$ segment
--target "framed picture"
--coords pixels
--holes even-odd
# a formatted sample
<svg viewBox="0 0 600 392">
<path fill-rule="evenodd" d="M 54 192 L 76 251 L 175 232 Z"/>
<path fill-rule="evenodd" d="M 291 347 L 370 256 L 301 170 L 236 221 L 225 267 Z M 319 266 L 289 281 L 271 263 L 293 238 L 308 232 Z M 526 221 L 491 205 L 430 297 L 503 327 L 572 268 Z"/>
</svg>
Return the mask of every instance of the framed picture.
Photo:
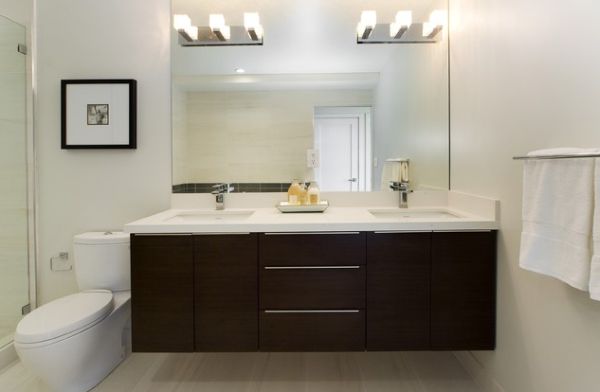
<svg viewBox="0 0 600 392">
<path fill-rule="evenodd" d="M 122 79 L 108 80 L 103 79 L 99 80 L 61 80 L 61 149 L 136 149 L 137 107 L 137 81 L 130 79 Z"/>
</svg>

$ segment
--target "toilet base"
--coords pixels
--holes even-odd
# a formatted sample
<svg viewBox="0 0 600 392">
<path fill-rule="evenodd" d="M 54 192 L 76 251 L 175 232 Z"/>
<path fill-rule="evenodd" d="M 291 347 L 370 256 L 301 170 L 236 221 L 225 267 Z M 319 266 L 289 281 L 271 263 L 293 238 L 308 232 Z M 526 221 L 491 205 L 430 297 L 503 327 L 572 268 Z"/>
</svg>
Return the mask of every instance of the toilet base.
<svg viewBox="0 0 600 392">
<path fill-rule="evenodd" d="M 123 361 L 130 351 L 130 302 L 128 297 L 120 299 L 123 303 L 115 304 L 114 310 L 105 318 L 96 324 L 68 337 L 59 338 L 46 342 L 31 344 L 20 344 L 15 341 L 15 348 L 23 364 L 55 391 L 60 392 L 84 392 L 88 391 L 97 385 L 115 368 Z M 113 301 L 119 301 L 118 297 Z"/>
</svg>

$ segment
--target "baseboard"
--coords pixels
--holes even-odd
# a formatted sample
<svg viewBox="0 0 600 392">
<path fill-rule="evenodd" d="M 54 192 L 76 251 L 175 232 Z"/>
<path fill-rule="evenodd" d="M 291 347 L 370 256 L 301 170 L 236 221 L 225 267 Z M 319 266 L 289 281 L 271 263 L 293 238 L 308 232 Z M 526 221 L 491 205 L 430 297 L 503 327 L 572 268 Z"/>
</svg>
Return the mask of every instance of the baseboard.
<svg viewBox="0 0 600 392">
<path fill-rule="evenodd" d="M 18 358 L 12 342 L 0 348 L 0 372 L 6 367 L 14 362 L 18 359 Z"/>
<path fill-rule="evenodd" d="M 487 373 L 479 361 L 475 358 L 471 352 L 467 351 L 461 351 L 459 352 L 454 352 L 454 354 L 457 359 L 465 369 L 473 378 L 477 384 L 481 387 L 484 392 L 506 392 L 504 388 L 492 377 Z"/>
</svg>

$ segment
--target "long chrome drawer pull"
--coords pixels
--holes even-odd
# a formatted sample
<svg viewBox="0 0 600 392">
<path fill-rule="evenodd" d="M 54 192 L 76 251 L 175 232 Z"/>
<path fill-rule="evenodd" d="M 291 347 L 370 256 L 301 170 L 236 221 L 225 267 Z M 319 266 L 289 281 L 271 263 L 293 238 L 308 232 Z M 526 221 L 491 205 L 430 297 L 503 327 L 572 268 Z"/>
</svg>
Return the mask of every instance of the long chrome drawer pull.
<svg viewBox="0 0 600 392">
<path fill-rule="evenodd" d="M 269 232 L 264 234 L 270 236 L 283 235 L 335 235 L 357 235 L 361 233 L 359 232 L 280 232 L 282 233 L 276 232 Z"/>
<path fill-rule="evenodd" d="M 267 266 L 263 268 L 266 270 L 299 270 L 322 269 L 360 269 L 360 265 L 353 265 L 351 266 L 285 266 L 281 267 L 277 266 Z"/>
<path fill-rule="evenodd" d="M 198 236 L 209 235 L 215 236 L 224 235 L 222 236 L 229 235 L 249 235 L 252 233 L 248 232 L 209 232 L 205 233 L 199 233 L 195 234 Z"/>
<path fill-rule="evenodd" d="M 433 231 L 431 230 L 417 230 L 409 231 L 411 230 L 403 231 L 396 231 L 390 230 L 392 231 L 376 231 L 373 233 L 378 234 L 402 234 L 421 233 L 430 233 Z"/>
<path fill-rule="evenodd" d="M 176 237 L 191 236 L 194 234 L 188 233 L 129 233 L 132 234 L 136 237 Z"/>
<path fill-rule="evenodd" d="M 491 232 L 494 230 L 490 229 L 466 229 L 462 230 L 435 230 L 432 232 L 437 233 L 450 233 L 454 232 L 461 233 L 470 233 L 487 232 Z"/>
<path fill-rule="evenodd" d="M 342 314 L 355 313 L 359 313 L 360 310 L 353 309 L 355 310 L 265 310 L 264 313 L 269 314 L 313 314 L 334 313 Z"/>
</svg>

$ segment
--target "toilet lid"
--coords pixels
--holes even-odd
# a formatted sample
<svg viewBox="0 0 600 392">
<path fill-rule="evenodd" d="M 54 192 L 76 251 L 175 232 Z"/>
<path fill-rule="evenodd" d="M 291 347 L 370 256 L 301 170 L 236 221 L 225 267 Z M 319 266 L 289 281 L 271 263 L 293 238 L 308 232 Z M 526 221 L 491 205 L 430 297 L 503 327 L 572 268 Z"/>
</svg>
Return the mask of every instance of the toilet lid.
<svg viewBox="0 0 600 392">
<path fill-rule="evenodd" d="M 36 343 L 46 341 L 81 329 L 107 316 L 113 310 L 113 293 L 107 290 L 91 290 L 70 295 L 57 299 L 34 310 L 23 318 L 17 326 L 14 338 L 17 343 Z"/>
</svg>

